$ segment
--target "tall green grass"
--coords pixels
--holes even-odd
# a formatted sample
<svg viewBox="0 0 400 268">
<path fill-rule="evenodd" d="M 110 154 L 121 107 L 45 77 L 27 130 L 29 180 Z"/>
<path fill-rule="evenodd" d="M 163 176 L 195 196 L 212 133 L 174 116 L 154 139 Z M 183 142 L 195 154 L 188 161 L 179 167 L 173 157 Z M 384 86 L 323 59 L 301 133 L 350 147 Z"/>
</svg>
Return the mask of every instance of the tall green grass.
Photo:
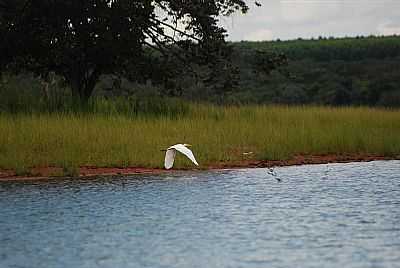
<svg viewBox="0 0 400 268">
<path fill-rule="evenodd" d="M 286 159 L 298 154 L 325 154 L 364 153 L 394 156 L 400 154 L 400 110 L 393 110 L 362 108 L 297 107 L 263 106 L 221 107 L 209 105 L 183 104 L 170 107 L 170 112 L 166 112 L 165 107 L 155 114 L 106 112 L 56 113 L 0 113 L 0 168 L 22 170 L 26 168 L 42 166 L 57 166 L 69 169 L 85 165 L 108 167 L 124 167 L 128 166 L 149 167 L 162 167 L 164 155 L 160 150 L 176 143 L 190 143 L 199 162 L 203 167 L 220 161 L 229 162 L 245 159 L 243 152 L 254 152 L 253 159 Z M 183 157 L 178 156 L 177 167 L 184 168 L 192 165 Z"/>
<path fill-rule="evenodd" d="M 131 92 L 119 92 L 119 96 L 105 96 L 101 84 L 96 88 L 95 93 L 85 105 L 73 97 L 71 89 L 63 85 L 63 80 L 59 77 L 53 75 L 53 82 L 46 83 L 29 73 L 23 73 L 19 75 L 0 74 L 0 113 L 11 114 L 73 114 L 77 115 L 86 114 L 94 114 L 108 116 L 126 116 L 130 117 L 143 116 L 164 116 L 173 117 L 177 115 L 181 115 L 188 111 L 189 107 L 188 103 L 178 98 L 167 98 L 153 87 L 149 86 L 140 86 L 140 94 L 134 94 Z"/>
</svg>

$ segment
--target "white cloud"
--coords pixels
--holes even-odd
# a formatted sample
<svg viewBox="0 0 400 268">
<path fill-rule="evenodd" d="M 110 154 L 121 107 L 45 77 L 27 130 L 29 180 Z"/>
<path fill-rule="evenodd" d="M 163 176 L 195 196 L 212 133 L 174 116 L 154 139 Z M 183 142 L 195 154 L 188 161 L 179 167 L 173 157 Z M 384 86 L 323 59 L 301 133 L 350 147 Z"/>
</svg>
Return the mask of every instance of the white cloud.
<svg viewBox="0 0 400 268">
<path fill-rule="evenodd" d="M 389 23 L 381 23 L 377 28 L 379 34 L 382 35 L 389 35 L 400 34 L 400 25 L 397 26 Z"/>
<path fill-rule="evenodd" d="M 274 39 L 274 35 L 272 31 L 268 29 L 261 29 L 259 30 L 253 31 L 246 35 L 245 36 L 244 40 L 251 41 L 270 40 Z"/>
<path fill-rule="evenodd" d="M 292 1 L 287 0 L 285 1 L 281 1 L 281 16 L 284 21 L 297 23 L 314 21 L 323 18 L 325 19 L 332 18 L 340 14 L 341 8 L 343 4 L 342 2 L 332 1 L 334 2 L 327 1 L 323 2 L 315 1 L 300 1 L 302 0 Z"/>
<path fill-rule="evenodd" d="M 221 21 L 221 24 L 228 29 L 229 36 L 229 40 L 248 40 L 283 39 L 308 38 L 322 36 L 338 36 L 336 37 L 363 35 L 378 34 L 391 35 L 389 34 L 399 33 L 400 23 L 400 18 L 399 14 L 400 6 L 400 0 L 262 0 L 258 1 L 263 3 L 260 8 L 250 5 L 250 12 L 245 15 L 235 15 L 231 18 L 226 18 Z"/>
</svg>

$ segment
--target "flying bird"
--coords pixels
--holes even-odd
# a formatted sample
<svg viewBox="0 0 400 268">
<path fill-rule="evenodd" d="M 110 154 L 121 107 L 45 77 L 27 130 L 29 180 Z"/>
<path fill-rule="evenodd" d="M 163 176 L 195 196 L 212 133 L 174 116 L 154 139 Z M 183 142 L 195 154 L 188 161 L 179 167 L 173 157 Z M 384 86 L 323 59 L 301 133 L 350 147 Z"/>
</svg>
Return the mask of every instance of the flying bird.
<svg viewBox="0 0 400 268">
<path fill-rule="evenodd" d="M 183 154 L 187 157 L 197 166 L 199 166 L 198 162 L 196 160 L 192 151 L 188 148 L 186 148 L 192 146 L 189 144 L 177 144 L 169 147 L 166 151 L 164 165 L 165 169 L 171 169 L 173 166 L 176 154 L 177 150 L 178 151 Z"/>
</svg>

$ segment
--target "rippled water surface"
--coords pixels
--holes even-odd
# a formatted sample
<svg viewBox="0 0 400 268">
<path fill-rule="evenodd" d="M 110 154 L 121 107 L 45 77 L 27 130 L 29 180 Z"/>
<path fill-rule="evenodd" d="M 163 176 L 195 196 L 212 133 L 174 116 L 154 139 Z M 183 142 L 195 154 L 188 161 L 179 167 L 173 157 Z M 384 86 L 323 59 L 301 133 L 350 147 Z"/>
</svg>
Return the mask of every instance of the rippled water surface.
<svg viewBox="0 0 400 268">
<path fill-rule="evenodd" d="M 367 163 L 335 164 L 276 168 L 277 177 L 281 179 L 280 183 L 264 169 L 253 169 L 229 171 L 185 173 L 157 176 L 136 176 L 121 178 L 101 178 L 94 180 L 81 180 L 77 179 L 28 182 L 0 182 L 0 267 L 264 267 L 400 267 L 400 161 L 379 161 Z"/>
</svg>

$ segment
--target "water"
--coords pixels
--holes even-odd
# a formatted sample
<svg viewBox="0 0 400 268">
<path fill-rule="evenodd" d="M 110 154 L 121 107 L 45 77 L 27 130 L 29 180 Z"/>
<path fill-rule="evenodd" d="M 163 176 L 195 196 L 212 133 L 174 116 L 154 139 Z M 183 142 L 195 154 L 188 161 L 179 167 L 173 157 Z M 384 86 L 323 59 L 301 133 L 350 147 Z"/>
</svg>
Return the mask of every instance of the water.
<svg viewBox="0 0 400 268">
<path fill-rule="evenodd" d="M 379 161 L 367 163 L 337 164 L 275 168 L 277 175 L 283 181 L 279 183 L 264 169 L 252 169 L 232 171 L 181 173 L 175 175 L 149 176 L 136 176 L 125 178 L 101 178 L 94 180 L 61 180 L 29 182 L 0 182 L 0 267 L 239 267 L 400 267 L 400 161 Z"/>
</svg>

